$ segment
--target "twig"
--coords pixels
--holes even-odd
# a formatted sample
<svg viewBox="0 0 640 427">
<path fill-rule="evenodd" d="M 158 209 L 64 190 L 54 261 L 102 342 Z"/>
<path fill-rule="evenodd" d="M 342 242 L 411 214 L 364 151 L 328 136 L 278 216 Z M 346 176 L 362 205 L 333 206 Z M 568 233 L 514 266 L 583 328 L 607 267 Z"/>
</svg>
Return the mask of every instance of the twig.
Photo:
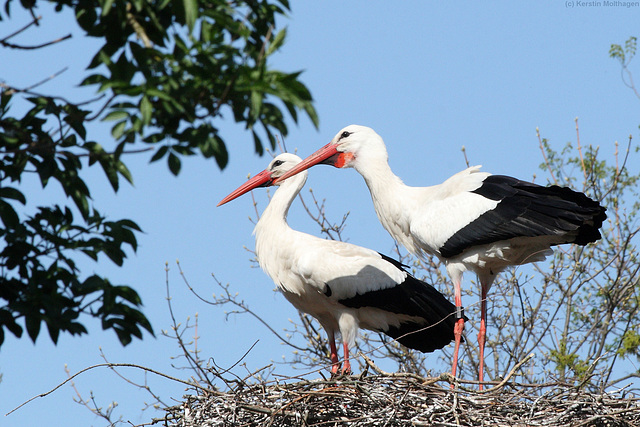
<svg viewBox="0 0 640 427">
<path fill-rule="evenodd" d="M 44 393 L 35 396 L 29 399 L 4 415 L 7 416 L 11 414 L 37 398 L 45 397 L 54 392 L 64 385 L 71 381 L 76 377 L 88 371 L 96 368 L 105 367 L 113 368 L 114 367 L 127 367 L 139 369 L 182 384 L 210 393 L 214 390 L 201 386 L 194 382 L 186 381 L 169 375 L 144 366 L 130 363 L 102 363 L 90 366 L 79 371 L 60 383 L 52 389 Z"/>
<path fill-rule="evenodd" d="M 546 165 L 548 171 L 554 182 L 554 184 L 558 185 L 558 182 L 552 170 L 545 151 L 543 142 L 541 137 L 540 132 L 538 127 L 536 127 L 536 133 L 539 143 L 539 147 L 541 151 L 544 160 L 544 164 Z"/>
<path fill-rule="evenodd" d="M 507 384 L 511 377 L 515 375 L 516 372 L 534 356 L 534 353 L 529 353 L 523 360 L 516 364 L 504 378 L 503 380 L 498 383 L 498 385 L 486 390 L 478 390 L 478 393 L 482 394 L 483 393 L 494 393 L 498 391 Z"/>
<path fill-rule="evenodd" d="M 0 43 L 4 44 L 4 42 L 26 30 L 31 26 L 34 25 L 38 25 L 38 21 L 42 19 L 42 16 L 37 16 L 39 17 L 34 18 L 31 22 L 7 36 L 0 40 Z"/>
<path fill-rule="evenodd" d="M 72 37 L 72 34 L 68 34 L 64 36 L 54 40 L 37 45 L 27 46 L 19 45 L 0 40 L 0 44 L 6 47 L 14 49 L 27 50 L 34 50 L 46 47 L 55 44 L 59 43 Z"/>
<path fill-rule="evenodd" d="M 463 145 L 461 149 L 461 150 L 463 154 L 464 160 L 467 168 L 470 167 L 470 163 L 467 156 L 466 147 Z"/>
<path fill-rule="evenodd" d="M 153 46 L 143 27 L 139 24 L 132 12 L 132 5 L 129 1 L 126 5 L 126 17 L 127 21 L 131 26 L 134 30 L 139 39 L 141 39 L 143 43 L 146 48 L 150 48 Z"/>
<path fill-rule="evenodd" d="M 578 117 L 576 117 L 575 120 L 575 124 L 577 143 L 577 148 L 579 155 L 581 163 L 581 168 L 583 172 L 585 183 L 587 182 L 587 174 L 586 167 L 584 161 L 580 139 L 580 135 L 578 121 Z"/>
</svg>

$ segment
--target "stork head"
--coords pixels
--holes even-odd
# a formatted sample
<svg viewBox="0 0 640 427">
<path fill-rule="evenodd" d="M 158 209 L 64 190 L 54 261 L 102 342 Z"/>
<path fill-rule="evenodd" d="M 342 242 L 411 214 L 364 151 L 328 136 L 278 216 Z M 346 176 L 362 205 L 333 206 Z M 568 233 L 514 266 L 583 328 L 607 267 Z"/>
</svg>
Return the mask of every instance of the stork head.
<svg viewBox="0 0 640 427">
<path fill-rule="evenodd" d="M 372 129 L 368 127 L 356 125 L 350 125 L 339 131 L 333 139 L 329 143 L 312 154 L 305 159 L 295 167 L 276 180 L 283 180 L 317 164 L 328 164 L 339 168 L 352 167 L 358 169 L 359 165 L 368 163 L 370 158 L 374 158 L 382 160 L 386 162 L 388 158 L 385 145 L 381 137 Z"/>
<path fill-rule="evenodd" d="M 217 206 L 220 206 L 258 187 L 268 187 L 274 185 L 281 185 L 282 183 L 279 179 L 288 171 L 293 168 L 301 162 L 301 158 L 294 154 L 288 153 L 282 153 L 274 158 L 266 169 L 257 174 L 220 201 Z"/>
</svg>

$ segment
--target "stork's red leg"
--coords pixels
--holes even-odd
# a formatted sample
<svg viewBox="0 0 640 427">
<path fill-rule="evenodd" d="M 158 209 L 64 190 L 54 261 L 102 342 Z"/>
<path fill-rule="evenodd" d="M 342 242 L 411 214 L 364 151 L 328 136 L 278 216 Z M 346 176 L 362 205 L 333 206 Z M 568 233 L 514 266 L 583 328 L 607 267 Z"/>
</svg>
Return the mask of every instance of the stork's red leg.
<svg viewBox="0 0 640 427">
<path fill-rule="evenodd" d="M 454 329 L 455 344 L 453 357 L 452 368 L 452 376 L 455 377 L 457 369 L 458 356 L 462 333 L 464 328 L 464 320 L 463 316 L 462 311 L 461 288 L 460 279 L 454 279 L 455 300 L 456 310 L 456 316 L 457 318 Z"/>
<path fill-rule="evenodd" d="M 342 374 L 349 375 L 351 374 L 351 368 L 349 360 L 349 351 L 347 342 L 344 342 L 344 361 L 342 369 Z"/>
<path fill-rule="evenodd" d="M 331 371 L 332 375 L 337 374 L 340 367 L 339 359 L 337 354 L 337 350 L 335 342 L 335 337 L 333 333 L 329 331 L 328 336 L 330 347 L 330 358 L 332 363 L 332 367 Z"/>
<path fill-rule="evenodd" d="M 486 319 L 487 301 L 488 287 L 485 283 L 481 283 L 481 299 L 480 303 L 481 311 L 481 319 L 479 331 L 478 335 L 479 353 L 479 380 L 480 384 L 479 386 L 479 390 L 483 390 L 483 386 L 484 356 L 484 352 L 486 332 Z"/>
</svg>

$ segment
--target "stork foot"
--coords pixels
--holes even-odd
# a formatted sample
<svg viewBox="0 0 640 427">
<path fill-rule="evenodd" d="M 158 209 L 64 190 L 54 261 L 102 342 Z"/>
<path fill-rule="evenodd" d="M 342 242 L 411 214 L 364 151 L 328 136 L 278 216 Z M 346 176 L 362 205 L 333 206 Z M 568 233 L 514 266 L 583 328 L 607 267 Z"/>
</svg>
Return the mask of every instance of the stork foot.
<svg viewBox="0 0 640 427">
<path fill-rule="evenodd" d="M 335 363 L 333 363 L 331 370 L 331 377 L 337 376 L 341 370 L 341 364 L 337 362 Z"/>
<path fill-rule="evenodd" d="M 341 371 L 342 375 L 343 375 L 347 376 L 352 374 L 352 372 L 351 367 L 349 361 L 345 361 L 345 363 L 344 363 Z"/>
</svg>

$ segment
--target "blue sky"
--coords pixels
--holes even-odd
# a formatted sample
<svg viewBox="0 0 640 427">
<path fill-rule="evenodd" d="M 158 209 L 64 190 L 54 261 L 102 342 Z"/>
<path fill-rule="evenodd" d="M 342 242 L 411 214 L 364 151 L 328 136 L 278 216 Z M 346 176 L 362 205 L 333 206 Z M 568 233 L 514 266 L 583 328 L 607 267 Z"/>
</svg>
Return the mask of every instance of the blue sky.
<svg viewBox="0 0 640 427">
<path fill-rule="evenodd" d="M 608 57 L 609 46 L 639 35 L 640 7 L 583 6 L 559 0 L 546 2 L 516 1 L 477 2 L 359 1 L 292 2 L 287 41 L 272 66 L 287 71 L 305 70 L 301 78 L 313 93 L 321 124 L 318 132 L 304 116 L 298 126 L 291 124 L 286 146 L 304 157 L 329 141 L 340 128 L 353 123 L 373 127 L 386 141 L 393 170 L 410 185 L 434 185 L 466 166 L 460 147 L 464 146 L 471 164 L 482 164 L 485 170 L 527 179 L 542 175 L 536 128 L 557 148 L 575 139 L 575 117 L 579 118 L 582 145 L 595 144 L 607 158 L 612 158 L 615 140 L 625 145 L 630 134 L 638 137 L 640 101 L 622 82 L 619 63 Z M 86 273 L 107 274 L 113 282 L 133 285 L 141 295 L 157 334 L 122 349 L 112 332 L 102 332 L 98 323 L 89 323 L 91 334 L 78 339 L 63 335 L 55 347 L 44 332 L 35 346 L 30 340 L 8 338 L 0 351 L 0 425 L 58 425 L 79 426 L 107 424 L 74 402 L 75 391 L 68 385 L 4 418 L 4 414 L 32 396 L 47 391 L 66 378 L 65 365 L 73 372 L 102 361 L 100 348 L 112 362 L 135 363 L 180 376 L 171 366 L 179 352 L 174 342 L 160 336 L 159 330 L 171 326 L 165 295 L 165 262 L 170 263 L 168 276 L 178 322 L 199 313 L 199 348 L 223 367 L 232 365 L 259 339 L 245 361 L 250 370 L 278 360 L 290 351 L 258 323 L 244 316 L 226 318 L 223 310 L 203 305 L 187 292 L 174 262 L 178 259 L 191 284 L 206 296 L 216 292 L 211 274 L 228 284 L 279 331 L 297 317 L 293 308 L 278 294 L 268 276 L 252 265 L 245 247 L 253 248 L 252 199 L 248 195 L 218 209 L 215 204 L 248 177 L 262 170 L 270 159 L 253 154 L 252 136 L 229 120 L 219 124 L 230 153 L 230 165 L 221 173 L 212 159 L 183 159 L 183 172 L 175 179 L 164 163 L 148 164 L 148 154 L 129 157 L 127 163 L 134 175 L 135 186 L 124 185 L 116 196 L 99 170 L 86 170 L 98 210 L 114 218 L 134 218 L 143 229 L 139 249 L 119 269 L 105 260 L 83 263 Z M 82 36 L 70 14 L 53 15 L 43 8 L 42 31 L 32 31 L 13 42 L 35 44 L 73 32 L 73 39 L 36 53 L 1 50 L 0 79 L 18 87 L 28 86 L 68 66 L 66 73 L 39 88 L 40 92 L 61 93 L 77 101 L 89 98 L 93 92 L 73 87 L 85 76 L 84 69 L 98 45 Z M 393 242 L 377 221 L 366 186 L 355 171 L 320 167 L 312 169 L 307 184 L 320 199 L 326 198 L 326 215 L 335 221 L 350 211 L 345 237 L 354 243 L 391 254 Z M 160 414 L 140 411 L 149 397 L 103 368 L 79 376 L 74 382 L 85 400 L 92 391 L 101 407 L 118 401 L 117 413 L 137 424 Z M 59 188 L 40 190 L 36 181 L 25 180 L 24 188 L 34 204 L 60 199 Z M 296 201 L 289 216 L 291 226 L 316 235 L 319 231 Z M 146 380 L 162 395 L 180 399 L 185 387 L 149 375 Z M 0 22 L 0 38 L 25 24 L 28 18 L 16 12 L 13 20 Z M 97 126 L 93 138 L 109 147 L 109 127 Z M 254 192 L 260 210 L 267 204 L 266 190 Z M 145 380 L 138 372 L 122 370 L 141 382 Z M 640 82 L 640 68 L 636 60 L 631 66 Z M 290 374 L 292 370 L 278 365 L 277 373 Z M 639 165 L 631 163 L 630 168 L 637 173 Z"/>
</svg>

